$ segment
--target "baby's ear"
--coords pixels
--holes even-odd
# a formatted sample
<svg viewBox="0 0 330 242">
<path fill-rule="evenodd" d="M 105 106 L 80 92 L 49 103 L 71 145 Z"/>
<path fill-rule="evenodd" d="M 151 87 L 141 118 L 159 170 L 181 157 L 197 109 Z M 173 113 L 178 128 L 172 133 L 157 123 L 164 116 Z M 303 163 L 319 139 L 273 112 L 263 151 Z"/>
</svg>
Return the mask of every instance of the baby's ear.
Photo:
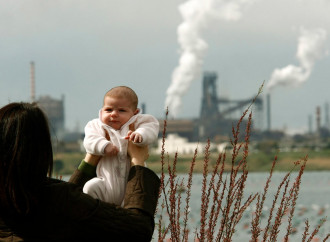
<svg viewBox="0 0 330 242">
<path fill-rule="evenodd" d="M 134 115 L 138 114 L 140 110 L 141 109 L 137 108 L 134 113 Z"/>
</svg>

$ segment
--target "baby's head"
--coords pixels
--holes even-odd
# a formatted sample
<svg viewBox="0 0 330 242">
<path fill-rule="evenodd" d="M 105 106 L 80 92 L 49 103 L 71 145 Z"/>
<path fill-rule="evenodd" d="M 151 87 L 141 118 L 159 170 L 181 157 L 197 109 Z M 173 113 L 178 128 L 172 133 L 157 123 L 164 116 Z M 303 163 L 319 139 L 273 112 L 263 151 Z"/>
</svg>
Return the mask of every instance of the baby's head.
<svg viewBox="0 0 330 242">
<path fill-rule="evenodd" d="M 106 93 L 104 97 L 103 106 L 101 112 L 101 121 L 106 124 L 115 129 L 118 130 L 133 116 L 139 112 L 138 105 L 138 98 L 135 92 L 131 88 L 124 86 L 119 86 L 113 88 Z"/>
</svg>

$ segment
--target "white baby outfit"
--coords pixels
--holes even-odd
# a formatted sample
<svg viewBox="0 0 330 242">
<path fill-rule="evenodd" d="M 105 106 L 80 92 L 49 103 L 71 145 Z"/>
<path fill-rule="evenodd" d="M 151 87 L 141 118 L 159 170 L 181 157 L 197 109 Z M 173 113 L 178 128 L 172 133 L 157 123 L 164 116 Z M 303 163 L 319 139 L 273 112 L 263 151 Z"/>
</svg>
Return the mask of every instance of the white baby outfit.
<svg viewBox="0 0 330 242">
<path fill-rule="evenodd" d="M 134 123 L 135 132 L 137 132 L 142 135 L 143 139 L 138 145 L 149 145 L 157 139 L 159 130 L 159 121 L 151 115 L 139 113 L 131 117 L 128 122 L 123 125 L 120 130 L 116 130 L 102 122 L 100 118 L 101 112 L 99 112 L 99 118 L 88 122 L 85 128 L 84 146 L 87 153 L 98 155 L 104 155 L 104 149 L 109 142 L 118 147 L 119 151 L 116 156 L 103 156 L 98 164 L 96 171 L 97 177 L 90 180 L 84 185 L 83 192 L 88 194 L 97 199 L 107 202 L 122 205 L 124 197 L 128 174 L 130 167 L 130 159 L 127 153 L 128 140 L 124 139 L 128 132 L 130 124 Z M 110 137 L 110 142 L 104 137 L 107 131 Z"/>
</svg>

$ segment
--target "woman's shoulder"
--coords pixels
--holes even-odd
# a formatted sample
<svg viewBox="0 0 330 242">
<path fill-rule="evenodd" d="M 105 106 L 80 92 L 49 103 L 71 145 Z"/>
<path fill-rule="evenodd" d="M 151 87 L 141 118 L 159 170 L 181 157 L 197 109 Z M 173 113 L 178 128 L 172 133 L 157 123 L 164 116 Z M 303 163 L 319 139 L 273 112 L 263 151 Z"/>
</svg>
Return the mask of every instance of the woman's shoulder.
<svg viewBox="0 0 330 242">
<path fill-rule="evenodd" d="M 55 180 L 57 179 L 50 179 L 48 183 L 43 187 L 42 192 L 43 207 L 49 210 L 53 210 L 58 213 L 62 213 L 66 217 L 74 220 L 79 219 L 85 215 L 91 212 L 91 208 L 95 207 L 98 202 L 90 196 L 82 192 L 82 187 L 76 184 L 70 182 Z"/>
<path fill-rule="evenodd" d="M 41 190 L 40 188 L 41 194 L 41 198 L 46 199 L 53 199 L 58 201 L 56 202 L 58 202 L 65 198 L 67 199 L 69 195 L 71 196 L 75 194 L 80 192 L 80 190 L 79 186 L 73 183 L 71 183 L 58 179 L 50 178 L 44 183 L 43 184 Z"/>
</svg>

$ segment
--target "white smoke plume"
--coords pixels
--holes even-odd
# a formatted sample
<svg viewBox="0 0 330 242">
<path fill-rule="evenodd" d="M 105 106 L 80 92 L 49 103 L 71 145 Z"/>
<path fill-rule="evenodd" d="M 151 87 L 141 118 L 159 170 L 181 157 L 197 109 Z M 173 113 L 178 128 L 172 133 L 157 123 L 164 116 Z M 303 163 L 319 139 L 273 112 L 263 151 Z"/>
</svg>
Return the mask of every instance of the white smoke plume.
<svg viewBox="0 0 330 242">
<path fill-rule="evenodd" d="M 280 85 L 285 86 L 296 87 L 300 85 L 305 82 L 309 77 L 313 69 L 314 65 L 317 60 L 322 58 L 326 53 L 325 43 L 327 34 L 325 30 L 320 28 L 311 30 L 301 28 L 301 34 L 298 40 L 298 44 L 296 56 L 298 60 L 300 65 L 296 66 L 291 64 L 281 69 L 276 68 L 273 72 L 267 87 L 270 90 Z"/>
<path fill-rule="evenodd" d="M 188 90 L 193 80 L 199 78 L 202 70 L 203 60 L 205 53 L 208 49 L 208 45 L 202 37 L 202 31 L 208 27 L 213 20 L 220 19 L 227 21 L 234 21 L 241 18 L 241 9 L 244 4 L 252 2 L 252 0 L 189 0 L 179 6 L 179 11 L 184 21 L 177 27 L 178 40 L 180 47 L 180 57 L 178 66 L 173 70 L 171 84 L 167 90 L 167 94 L 165 102 L 165 108 L 169 108 L 169 112 L 172 117 L 177 117 L 182 107 L 182 101 L 181 99 Z"/>
</svg>

